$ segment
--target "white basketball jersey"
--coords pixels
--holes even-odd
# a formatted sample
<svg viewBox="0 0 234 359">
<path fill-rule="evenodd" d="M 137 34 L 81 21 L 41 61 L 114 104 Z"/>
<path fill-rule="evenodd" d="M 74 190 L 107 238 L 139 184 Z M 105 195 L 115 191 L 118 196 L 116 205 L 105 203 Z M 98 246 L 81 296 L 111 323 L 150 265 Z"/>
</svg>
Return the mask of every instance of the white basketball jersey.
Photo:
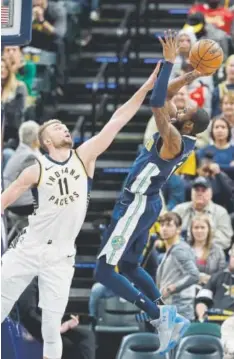
<svg viewBox="0 0 234 359">
<path fill-rule="evenodd" d="M 33 190 L 35 201 L 35 213 L 29 217 L 29 231 L 39 239 L 43 238 L 43 241 L 55 241 L 60 246 L 66 245 L 66 249 L 69 244 L 74 247 L 74 242 L 84 222 L 87 210 L 87 206 L 89 197 L 89 180 L 84 167 L 76 152 L 71 149 L 71 154 L 68 160 L 62 163 L 55 161 L 48 156 L 41 156 L 39 160 L 41 167 L 41 173 L 39 182 L 37 188 Z"/>
</svg>

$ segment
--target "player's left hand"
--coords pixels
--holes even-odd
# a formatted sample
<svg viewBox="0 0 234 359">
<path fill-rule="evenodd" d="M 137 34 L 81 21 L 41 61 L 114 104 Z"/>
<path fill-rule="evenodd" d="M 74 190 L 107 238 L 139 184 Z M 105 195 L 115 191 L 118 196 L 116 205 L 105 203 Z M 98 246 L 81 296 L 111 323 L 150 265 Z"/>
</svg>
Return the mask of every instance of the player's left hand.
<svg viewBox="0 0 234 359">
<path fill-rule="evenodd" d="M 148 91 L 152 90 L 154 86 L 156 80 L 160 69 L 161 62 L 160 60 L 157 64 L 155 69 L 148 79 L 144 84 L 144 88 Z"/>
</svg>

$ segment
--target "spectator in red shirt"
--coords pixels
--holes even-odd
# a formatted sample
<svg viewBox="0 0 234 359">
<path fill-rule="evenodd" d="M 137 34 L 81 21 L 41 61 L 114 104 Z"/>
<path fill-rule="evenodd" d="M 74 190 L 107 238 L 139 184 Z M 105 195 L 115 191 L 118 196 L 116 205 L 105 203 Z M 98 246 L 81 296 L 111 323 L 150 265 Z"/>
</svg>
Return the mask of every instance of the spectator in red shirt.
<svg viewBox="0 0 234 359">
<path fill-rule="evenodd" d="M 188 15 L 184 28 L 184 30 L 188 30 L 186 31 L 192 30 L 195 34 L 198 40 L 206 39 L 210 39 L 217 42 L 221 47 L 223 50 L 225 59 L 228 57 L 229 53 L 229 36 L 222 30 L 217 28 L 212 24 L 207 22 L 203 13 L 201 12 L 197 12 Z"/>
<path fill-rule="evenodd" d="M 224 31 L 228 34 L 230 34 L 234 37 L 234 12 L 227 8 L 226 8 L 220 4 L 222 2 L 219 0 L 206 0 L 205 3 L 200 4 L 196 4 L 192 6 L 189 12 L 190 14 L 193 13 L 200 12 L 204 14 L 207 23 L 209 23 Z"/>
</svg>

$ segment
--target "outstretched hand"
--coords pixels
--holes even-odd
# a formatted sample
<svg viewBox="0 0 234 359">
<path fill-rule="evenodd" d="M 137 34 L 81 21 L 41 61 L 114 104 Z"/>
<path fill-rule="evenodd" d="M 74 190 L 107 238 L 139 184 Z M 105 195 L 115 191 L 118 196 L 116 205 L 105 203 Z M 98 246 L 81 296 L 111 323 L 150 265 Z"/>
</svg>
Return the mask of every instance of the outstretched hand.
<svg viewBox="0 0 234 359">
<path fill-rule="evenodd" d="M 166 61 L 173 63 L 174 63 L 177 55 L 178 47 L 177 36 L 177 32 L 169 29 L 163 33 L 165 34 L 163 39 L 159 36 L 158 38 L 163 48 L 163 55 Z"/>
<path fill-rule="evenodd" d="M 148 91 L 152 90 L 154 86 L 156 80 L 160 69 L 161 62 L 160 60 L 157 64 L 155 69 L 148 79 L 144 84 L 145 89 Z"/>
</svg>

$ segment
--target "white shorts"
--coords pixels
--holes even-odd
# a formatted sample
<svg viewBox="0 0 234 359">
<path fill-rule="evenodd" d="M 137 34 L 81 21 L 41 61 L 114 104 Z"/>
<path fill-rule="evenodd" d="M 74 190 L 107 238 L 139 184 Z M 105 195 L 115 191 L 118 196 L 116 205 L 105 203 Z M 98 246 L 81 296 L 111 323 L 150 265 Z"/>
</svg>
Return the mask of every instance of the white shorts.
<svg viewBox="0 0 234 359">
<path fill-rule="evenodd" d="M 38 275 L 39 291 L 39 307 L 45 309 L 63 314 L 67 305 L 71 283 L 74 273 L 74 269 L 75 255 L 74 250 L 66 253 L 66 250 L 57 248 L 56 244 L 56 240 L 50 244 L 44 243 L 34 238 L 29 238 L 29 234 L 23 234 L 19 239 L 19 241 L 15 248 L 11 248 L 2 256 L 2 296 L 16 302 L 22 293 L 34 277 Z"/>
</svg>

